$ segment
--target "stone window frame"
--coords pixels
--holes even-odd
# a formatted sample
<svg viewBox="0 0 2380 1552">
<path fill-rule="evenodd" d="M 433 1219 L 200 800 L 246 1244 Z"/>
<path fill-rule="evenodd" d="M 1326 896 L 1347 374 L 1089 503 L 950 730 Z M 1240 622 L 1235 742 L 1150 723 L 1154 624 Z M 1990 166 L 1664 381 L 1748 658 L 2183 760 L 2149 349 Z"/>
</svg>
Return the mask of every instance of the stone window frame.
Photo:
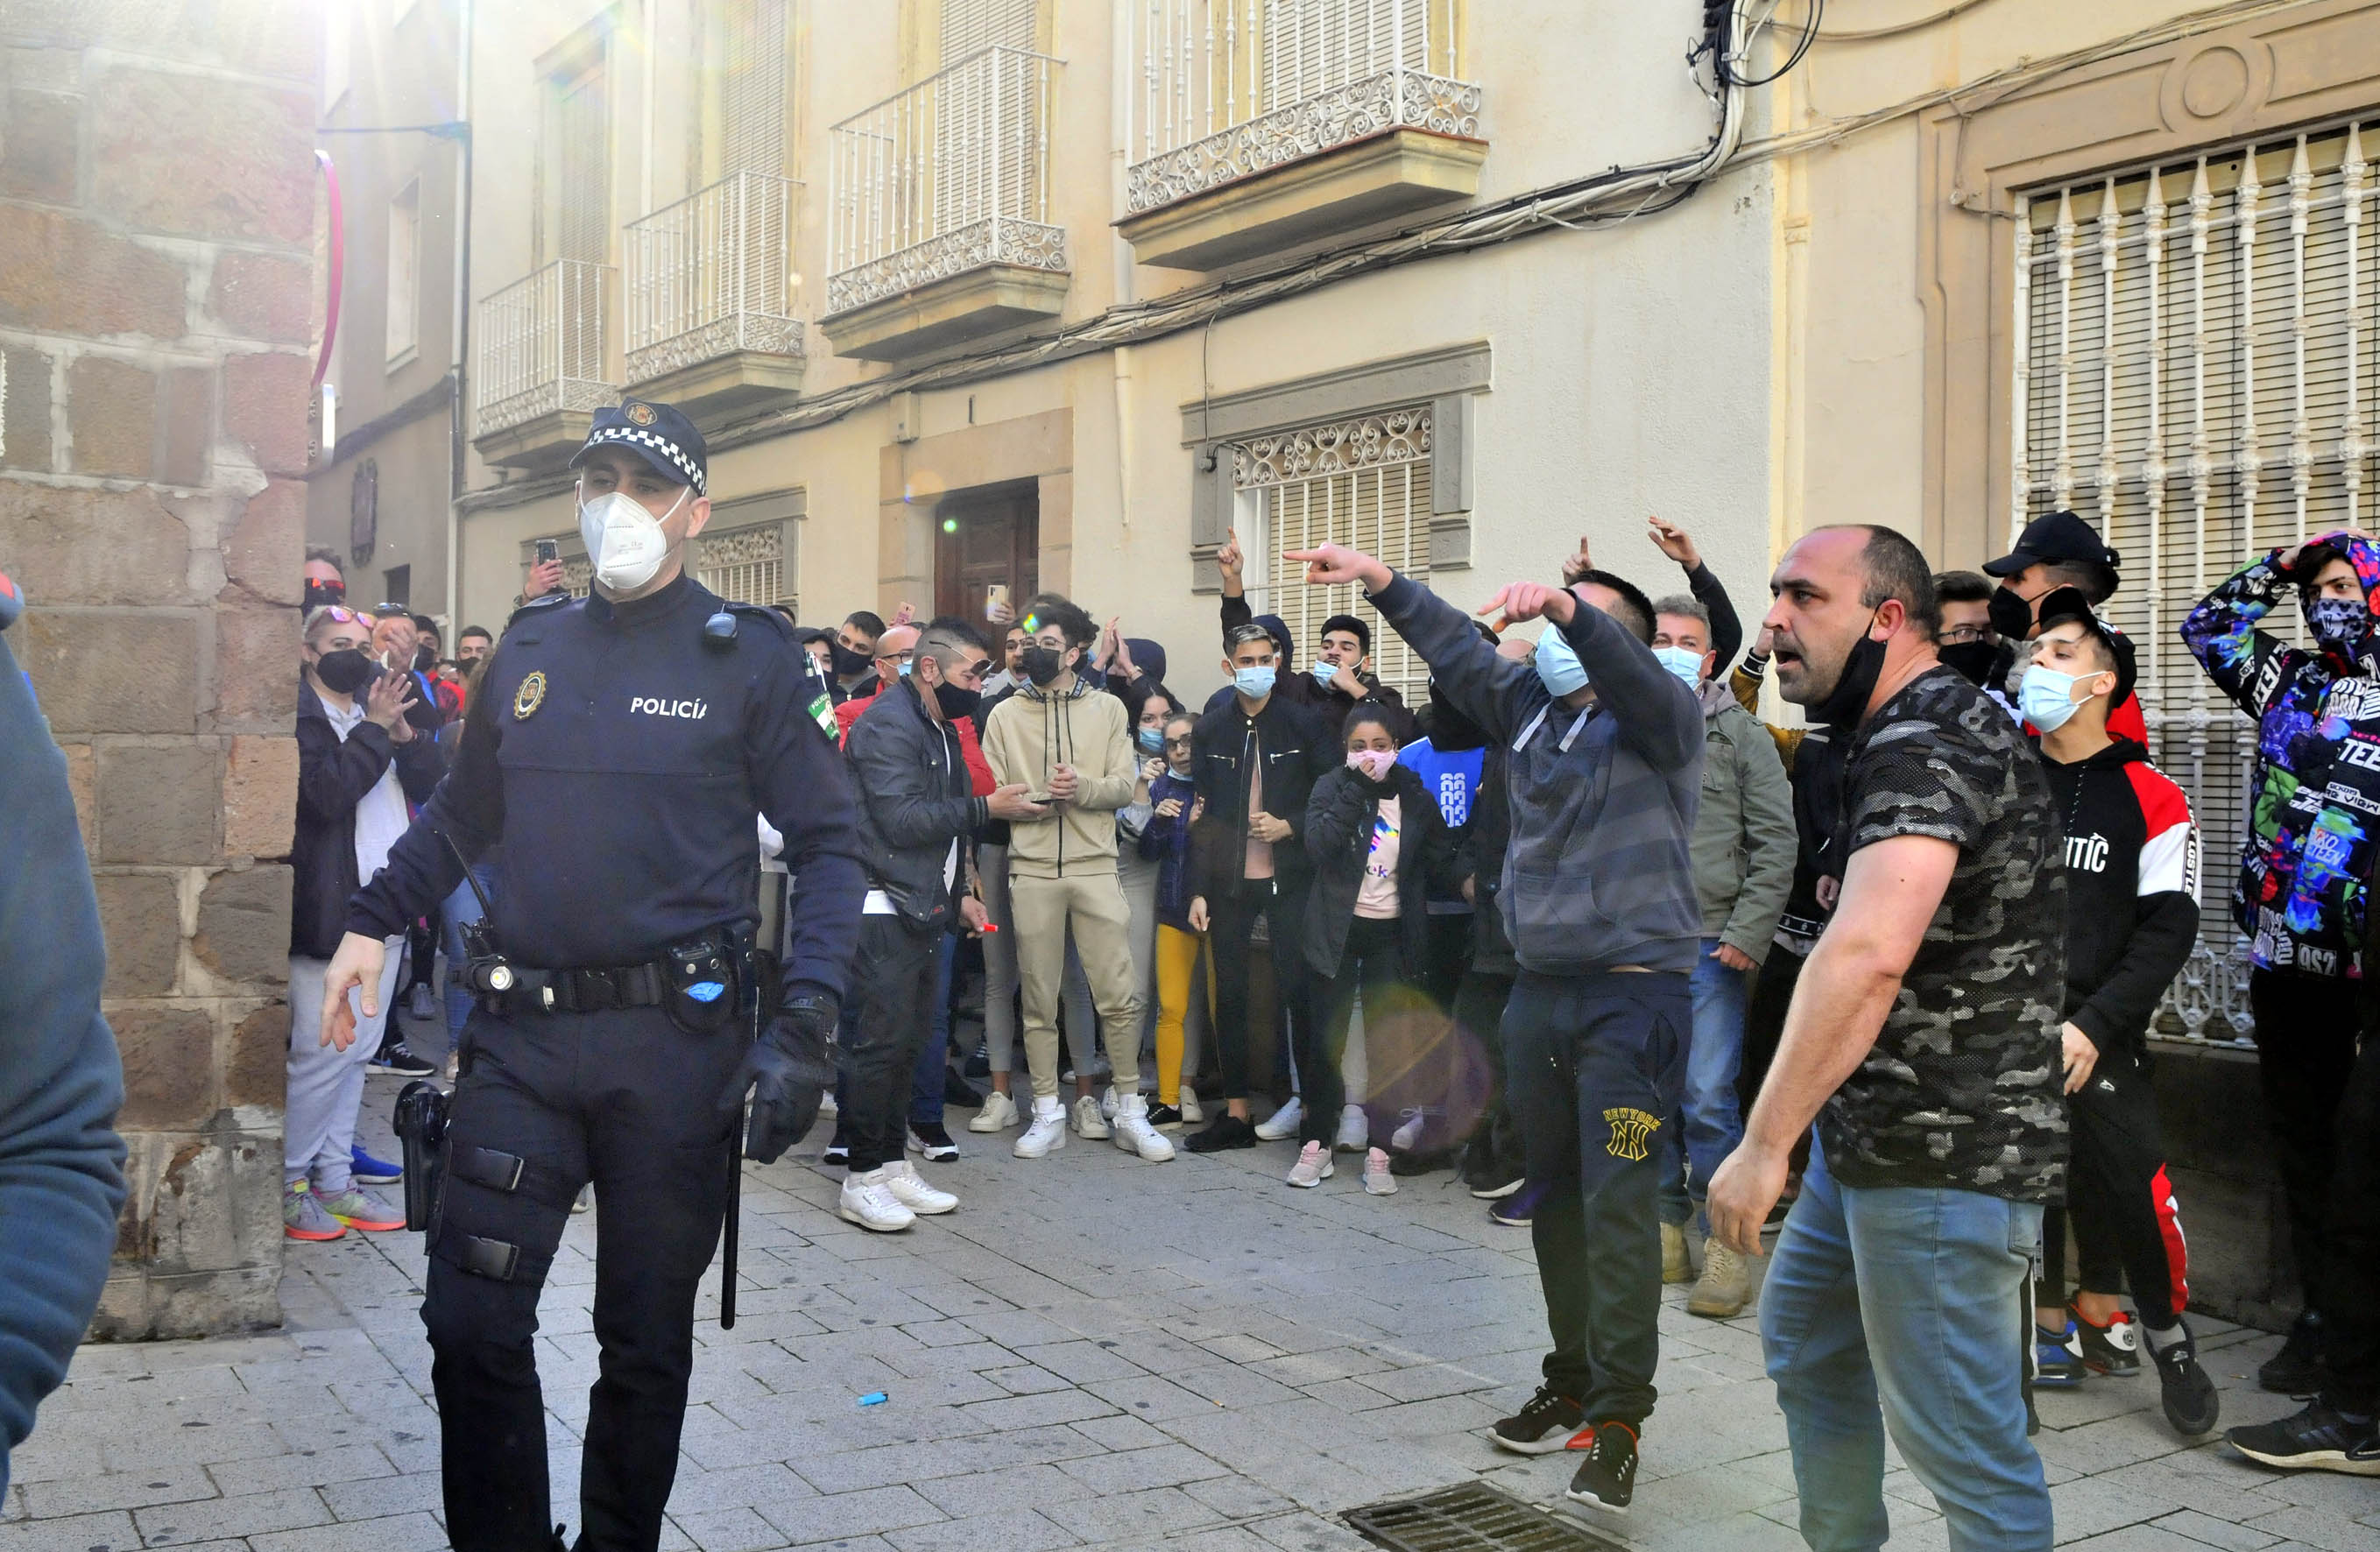
<svg viewBox="0 0 2380 1552">
<path fill-rule="evenodd" d="M 2017 193 L 2216 150 L 2380 110 L 2380 57 L 2369 42 L 2380 30 L 2380 0 L 2308 0 L 2304 5 L 2122 55 L 2042 80 L 1980 105 L 1951 103 L 1921 120 L 1917 285 L 1925 316 L 1922 546 L 1946 565 L 1975 563 L 2006 550 L 2012 477 L 2009 455 L 2015 346 L 2013 224 Z"/>
<path fill-rule="evenodd" d="M 1193 592 L 1219 594 L 1221 579 L 1214 559 L 1235 520 L 1236 502 L 1232 473 L 1232 446 L 1245 439 L 1427 404 L 1432 415 L 1430 564 L 1433 574 L 1470 567 L 1476 396 L 1492 391 L 1492 346 L 1482 339 L 1337 369 L 1330 371 L 1181 404 L 1182 444 L 1191 455 Z"/>
</svg>

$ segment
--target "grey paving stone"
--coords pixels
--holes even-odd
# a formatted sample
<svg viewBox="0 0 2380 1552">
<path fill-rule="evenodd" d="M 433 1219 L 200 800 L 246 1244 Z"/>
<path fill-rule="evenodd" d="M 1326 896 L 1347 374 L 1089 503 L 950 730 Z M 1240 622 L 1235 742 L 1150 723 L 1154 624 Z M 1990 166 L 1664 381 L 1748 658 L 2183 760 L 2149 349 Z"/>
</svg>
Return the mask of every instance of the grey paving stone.
<svg viewBox="0 0 2380 1552">
<path fill-rule="evenodd" d="M 2240 1525 L 2192 1510 L 2186 1510 L 2154 1521 L 2153 1529 L 2235 1552 L 2259 1552 L 2280 1538 L 2267 1532 Z"/>
<path fill-rule="evenodd" d="M 133 1517 L 146 1546 L 179 1546 L 331 1523 L 335 1516 L 318 1491 L 310 1488 L 297 1488 L 233 1498 L 219 1498 L 136 1510 Z"/>
<path fill-rule="evenodd" d="M 0 1552 L 121 1552 L 142 1545 L 129 1512 L 121 1510 L 42 1520 L 0 1522 Z"/>
<path fill-rule="evenodd" d="M 1080 1538 L 1038 1512 L 1025 1508 L 989 1512 L 959 1520 L 890 1533 L 885 1538 L 899 1552 L 1049 1552 L 1081 1545 Z"/>
<path fill-rule="evenodd" d="M 28 1514 L 34 1519 L 49 1519 L 218 1497 L 222 1493 L 207 1471 L 199 1465 L 160 1464 L 143 1470 L 71 1476 L 25 1485 L 22 1497 Z"/>
<path fill-rule="evenodd" d="M 820 1497 L 763 1507 L 764 1517 L 785 1535 L 790 1544 L 798 1546 L 846 1537 L 880 1534 L 887 1532 L 940 1522 L 948 1517 L 905 1485 Z"/>
<path fill-rule="evenodd" d="M 441 1552 L 448 1544 L 443 1530 L 429 1513 L 418 1513 L 256 1535 L 249 1539 L 254 1552 Z"/>
</svg>

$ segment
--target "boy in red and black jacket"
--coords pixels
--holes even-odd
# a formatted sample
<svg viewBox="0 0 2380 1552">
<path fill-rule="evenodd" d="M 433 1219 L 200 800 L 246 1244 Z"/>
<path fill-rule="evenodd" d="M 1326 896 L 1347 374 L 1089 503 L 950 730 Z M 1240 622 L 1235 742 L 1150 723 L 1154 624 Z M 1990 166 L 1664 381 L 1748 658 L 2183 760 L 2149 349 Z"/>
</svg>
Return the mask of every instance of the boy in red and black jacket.
<svg viewBox="0 0 2380 1552">
<path fill-rule="evenodd" d="M 2198 931 L 2199 837 L 2184 794 L 2151 764 L 2142 744 L 2108 733 L 2109 711 L 2131 697 L 2135 674 L 2132 643 L 2097 620 L 2081 592 L 2064 588 L 2043 600 L 2043 625 L 2021 688 L 2022 713 L 2040 734 L 2040 752 L 2063 837 L 2068 890 L 2063 1043 L 2072 1147 L 2066 1212 L 2051 1208 L 2043 1231 L 2045 1279 L 2036 1314 L 2036 1387 L 2074 1386 L 2088 1373 L 2137 1375 L 2143 1334 L 2159 1370 L 2168 1421 L 2186 1436 L 2214 1428 L 2219 1401 L 2181 1317 L 2187 1300 L 2187 1250 L 2164 1159 L 2145 1038 L 2164 990 L 2187 962 Z M 2063 1309 L 2065 1214 L 2070 1212 L 2081 1261 L 2079 1291 Z M 2139 1310 L 2138 1326 L 2119 1306 L 2116 1290 L 2128 1282 Z"/>
</svg>

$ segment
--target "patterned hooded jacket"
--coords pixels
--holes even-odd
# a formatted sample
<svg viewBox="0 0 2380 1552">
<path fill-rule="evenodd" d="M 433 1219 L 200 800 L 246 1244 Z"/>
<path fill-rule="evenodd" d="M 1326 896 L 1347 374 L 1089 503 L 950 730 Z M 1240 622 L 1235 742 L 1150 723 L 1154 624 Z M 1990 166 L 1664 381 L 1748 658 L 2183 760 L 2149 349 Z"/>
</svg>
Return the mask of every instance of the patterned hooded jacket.
<svg viewBox="0 0 2380 1552">
<path fill-rule="evenodd" d="M 2257 625 L 2312 570 L 2283 571 L 2277 549 L 2222 583 L 2194 608 L 2180 628 L 2184 643 L 2216 685 L 2257 722 L 2257 754 L 2251 780 L 2249 830 L 2231 894 L 2233 920 L 2250 940 L 2252 964 L 2328 976 L 2356 976 L 2366 916 L 2363 884 L 2380 831 L 2380 551 L 2363 540 L 2334 533 L 2308 542 L 2349 559 L 2365 593 L 2365 607 L 2308 650 L 2289 645 Z M 2310 628 L 2315 624 L 2315 600 L 2301 597 Z"/>
</svg>

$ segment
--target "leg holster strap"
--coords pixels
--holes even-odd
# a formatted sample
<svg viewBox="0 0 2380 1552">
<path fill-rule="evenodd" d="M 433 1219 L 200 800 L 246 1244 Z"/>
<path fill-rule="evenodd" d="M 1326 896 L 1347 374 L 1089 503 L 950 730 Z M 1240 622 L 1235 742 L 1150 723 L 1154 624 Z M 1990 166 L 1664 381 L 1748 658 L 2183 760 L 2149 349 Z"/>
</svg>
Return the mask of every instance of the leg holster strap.
<svg viewBox="0 0 2380 1552">
<path fill-rule="evenodd" d="M 431 1243 L 431 1254 L 467 1273 L 502 1282 L 541 1283 L 551 1265 L 552 1255 L 528 1254 L 508 1242 L 468 1234 L 443 1226 Z"/>
<path fill-rule="evenodd" d="M 574 1204 L 578 1190 L 557 1170 L 516 1155 L 491 1148 L 475 1146 L 455 1148 L 450 1166 L 454 1177 L 502 1193 L 516 1194 L 543 1206 L 566 1212 Z"/>
</svg>

